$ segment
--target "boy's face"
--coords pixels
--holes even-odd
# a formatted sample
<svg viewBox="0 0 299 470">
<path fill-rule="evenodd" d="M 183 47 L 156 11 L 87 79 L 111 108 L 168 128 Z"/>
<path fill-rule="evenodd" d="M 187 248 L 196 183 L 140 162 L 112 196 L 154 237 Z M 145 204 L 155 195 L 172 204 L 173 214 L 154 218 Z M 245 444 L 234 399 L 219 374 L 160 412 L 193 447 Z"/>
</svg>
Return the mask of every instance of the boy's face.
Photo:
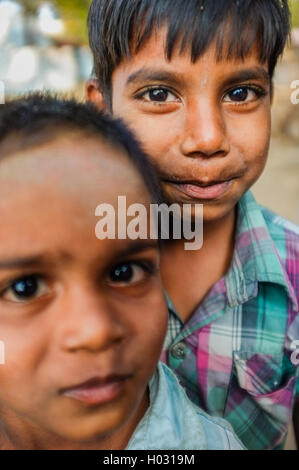
<svg viewBox="0 0 299 470">
<path fill-rule="evenodd" d="M 143 182 L 125 155 L 95 139 L 69 134 L 49 144 L 13 155 L 0 162 L 0 337 L 5 345 L 5 364 L 0 366 L 0 418 L 10 425 L 13 420 L 13 429 L 25 423 L 29 430 L 35 429 L 70 441 L 85 442 L 121 431 L 139 416 L 147 405 L 146 390 L 148 382 L 154 371 L 161 351 L 167 323 L 167 310 L 158 272 L 159 252 L 153 241 L 107 240 L 99 241 L 95 235 L 95 208 L 103 202 L 117 206 L 118 193 L 127 196 L 127 205 L 138 202 L 146 205 L 151 203 Z"/>
<path fill-rule="evenodd" d="M 112 77 L 112 110 L 114 114 L 124 119 L 135 133 L 155 163 L 159 171 L 166 197 L 169 201 L 183 203 L 197 202 L 205 204 L 204 215 L 206 221 L 216 221 L 231 212 L 237 202 L 259 177 L 264 168 L 269 145 L 270 131 L 270 82 L 267 65 L 259 63 L 255 49 L 245 60 L 223 60 L 219 62 L 215 59 L 215 47 L 210 47 L 206 53 L 193 64 L 188 53 L 181 55 L 175 50 L 171 61 L 166 61 L 164 51 L 165 36 L 162 29 L 159 34 L 152 36 L 142 49 L 129 60 L 124 60 L 114 71 Z M 88 91 L 89 98 L 97 103 L 101 108 L 103 104 L 100 93 L 90 85 Z"/>
</svg>

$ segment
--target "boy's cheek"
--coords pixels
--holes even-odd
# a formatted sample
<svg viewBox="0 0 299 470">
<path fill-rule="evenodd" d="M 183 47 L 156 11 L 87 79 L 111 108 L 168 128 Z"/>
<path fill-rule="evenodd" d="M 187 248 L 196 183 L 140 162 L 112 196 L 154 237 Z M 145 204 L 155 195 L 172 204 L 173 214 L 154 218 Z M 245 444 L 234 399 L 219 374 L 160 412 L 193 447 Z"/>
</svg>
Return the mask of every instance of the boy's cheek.
<svg viewBox="0 0 299 470">
<path fill-rule="evenodd" d="M 164 334 L 166 334 L 168 319 L 168 312 L 166 300 L 163 293 L 158 292 L 151 300 L 149 299 L 144 317 L 144 323 L 140 321 L 140 326 L 143 331 L 146 324 L 153 337 L 151 340 L 157 342 L 161 341 L 161 337 L 163 339 Z M 144 309 L 144 302 L 143 304 L 143 311 Z"/>
<path fill-rule="evenodd" d="M 168 310 L 166 300 L 163 293 L 157 291 L 157 294 L 147 301 L 142 303 L 140 307 L 143 312 L 141 322 L 139 317 L 137 336 L 139 336 L 139 347 L 143 350 L 143 354 L 148 355 L 148 351 L 150 351 L 148 358 L 150 362 L 149 367 L 154 369 L 159 358 L 166 334 L 168 322 Z M 136 353 L 136 357 L 140 356 Z M 144 307 L 146 304 L 146 310 Z"/>
<path fill-rule="evenodd" d="M 248 167 L 248 172 L 246 176 L 249 186 L 253 185 L 261 175 L 265 168 L 267 162 L 269 149 L 270 140 L 270 136 L 265 135 L 260 137 L 260 142 L 257 135 L 256 146 L 251 149 L 249 143 L 248 153 L 247 151 L 245 157 L 246 159 L 246 163 Z"/>
<path fill-rule="evenodd" d="M 9 400 L 15 395 L 22 394 L 22 400 L 26 400 L 26 392 L 29 396 L 29 400 L 38 378 L 41 365 L 44 361 L 46 344 L 45 338 L 42 338 L 42 334 L 41 330 L 37 331 L 32 328 L 32 331 L 24 330 L 19 326 L 19 330 L 18 334 L 12 334 L 10 327 L 1 327 L 1 340 L 4 345 L 4 364 L 0 364 L 0 401 L 4 392 Z M 21 389 L 17 384 L 22 384 Z"/>
<path fill-rule="evenodd" d="M 169 153 L 169 149 L 175 150 L 172 148 L 178 144 L 183 132 L 183 126 L 184 122 L 182 117 L 178 117 L 176 113 L 161 113 L 146 112 L 138 108 L 134 102 L 122 98 L 124 97 L 113 96 L 113 108 L 112 112 L 113 116 L 122 119 L 135 135 L 142 144 L 145 151 L 153 158 L 157 158 L 161 159 L 166 152 Z"/>
<path fill-rule="evenodd" d="M 0 374 L 0 414 L 2 406 L 18 413 L 30 414 L 30 410 L 38 408 L 46 404 L 42 402 L 38 403 L 38 397 L 41 392 L 39 385 L 36 381 L 33 373 L 28 373 L 28 372 L 21 363 L 15 366 L 11 363 L 9 367 L 1 367 Z"/>
<path fill-rule="evenodd" d="M 256 118 L 250 120 L 248 116 L 243 116 L 236 125 L 231 127 L 231 141 L 234 142 L 238 152 L 244 163 L 244 167 L 247 168 L 244 179 L 249 187 L 258 179 L 265 167 L 267 161 L 271 135 L 271 120 L 270 107 L 265 105 L 255 117 Z"/>
</svg>

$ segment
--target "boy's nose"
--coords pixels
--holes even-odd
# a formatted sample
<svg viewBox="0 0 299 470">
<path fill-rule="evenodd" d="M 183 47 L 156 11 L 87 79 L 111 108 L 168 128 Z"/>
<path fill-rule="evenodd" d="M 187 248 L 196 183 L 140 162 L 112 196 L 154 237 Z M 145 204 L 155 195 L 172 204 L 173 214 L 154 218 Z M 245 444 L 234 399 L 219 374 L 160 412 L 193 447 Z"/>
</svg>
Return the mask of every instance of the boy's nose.
<svg viewBox="0 0 299 470">
<path fill-rule="evenodd" d="M 181 151 L 184 156 L 195 158 L 206 158 L 216 156 L 226 156 L 230 150 L 230 146 L 224 117 L 222 112 L 217 106 L 210 104 L 206 99 L 202 103 L 198 102 L 190 107 L 187 112 L 184 124 L 183 138 L 181 142 Z"/>
<path fill-rule="evenodd" d="M 123 340 L 126 335 L 126 328 L 123 320 L 114 307 L 105 297 L 93 292 L 89 289 L 84 290 L 82 289 L 76 295 L 70 296 L 69 300 L 65 300 L 62 314 L 60 332 L 60 343 L 63 349 L 70 352 L 82 350 L 93 352 L 98 352 L 107 350 Z"/>
</svg>

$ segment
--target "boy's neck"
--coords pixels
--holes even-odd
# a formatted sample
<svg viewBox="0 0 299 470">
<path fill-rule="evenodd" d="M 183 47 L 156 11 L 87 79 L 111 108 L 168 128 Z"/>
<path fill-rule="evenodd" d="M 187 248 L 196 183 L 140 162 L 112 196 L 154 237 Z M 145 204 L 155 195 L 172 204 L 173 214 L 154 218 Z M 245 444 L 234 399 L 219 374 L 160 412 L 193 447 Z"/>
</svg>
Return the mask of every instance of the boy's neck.
<svg viewBox="0 0 299 470">
<path fill-rule="evenodd" d="M 192 315 L 195 309 L 202 301 L 214 284 L 225 276 L 230 266 L 234 249 L 235 238 L 236 208 L 224 218 L 215 222 L 204 222 L 204 236 L 203 245 L 201 249 L 197 251 L 189 251 L 184 249 L 184 240 L 170 243 L 165 246 L 162 256 L 162 277 L 165 288 L 182 320 L 187 321 Z"/>
</svg>

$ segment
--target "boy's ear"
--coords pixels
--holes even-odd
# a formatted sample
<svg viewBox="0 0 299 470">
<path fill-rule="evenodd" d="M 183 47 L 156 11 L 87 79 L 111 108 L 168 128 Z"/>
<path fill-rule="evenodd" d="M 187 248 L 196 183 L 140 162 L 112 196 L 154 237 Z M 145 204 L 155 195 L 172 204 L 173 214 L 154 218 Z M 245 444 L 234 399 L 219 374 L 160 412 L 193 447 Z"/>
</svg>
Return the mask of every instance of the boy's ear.
<svg viewBox="0 0 299 470">
<path fill-rule="evenodd" d="M 99 87 L 98 81 L 94 79 L 91 79 L 86 82 L 85 90 L 86 100 L 90 101 L 96 105 L 99 110 L 104 111 L 108 111 L 108 108 L 105 102 L 104 96 L 102 92 Z"/>
</svg>

